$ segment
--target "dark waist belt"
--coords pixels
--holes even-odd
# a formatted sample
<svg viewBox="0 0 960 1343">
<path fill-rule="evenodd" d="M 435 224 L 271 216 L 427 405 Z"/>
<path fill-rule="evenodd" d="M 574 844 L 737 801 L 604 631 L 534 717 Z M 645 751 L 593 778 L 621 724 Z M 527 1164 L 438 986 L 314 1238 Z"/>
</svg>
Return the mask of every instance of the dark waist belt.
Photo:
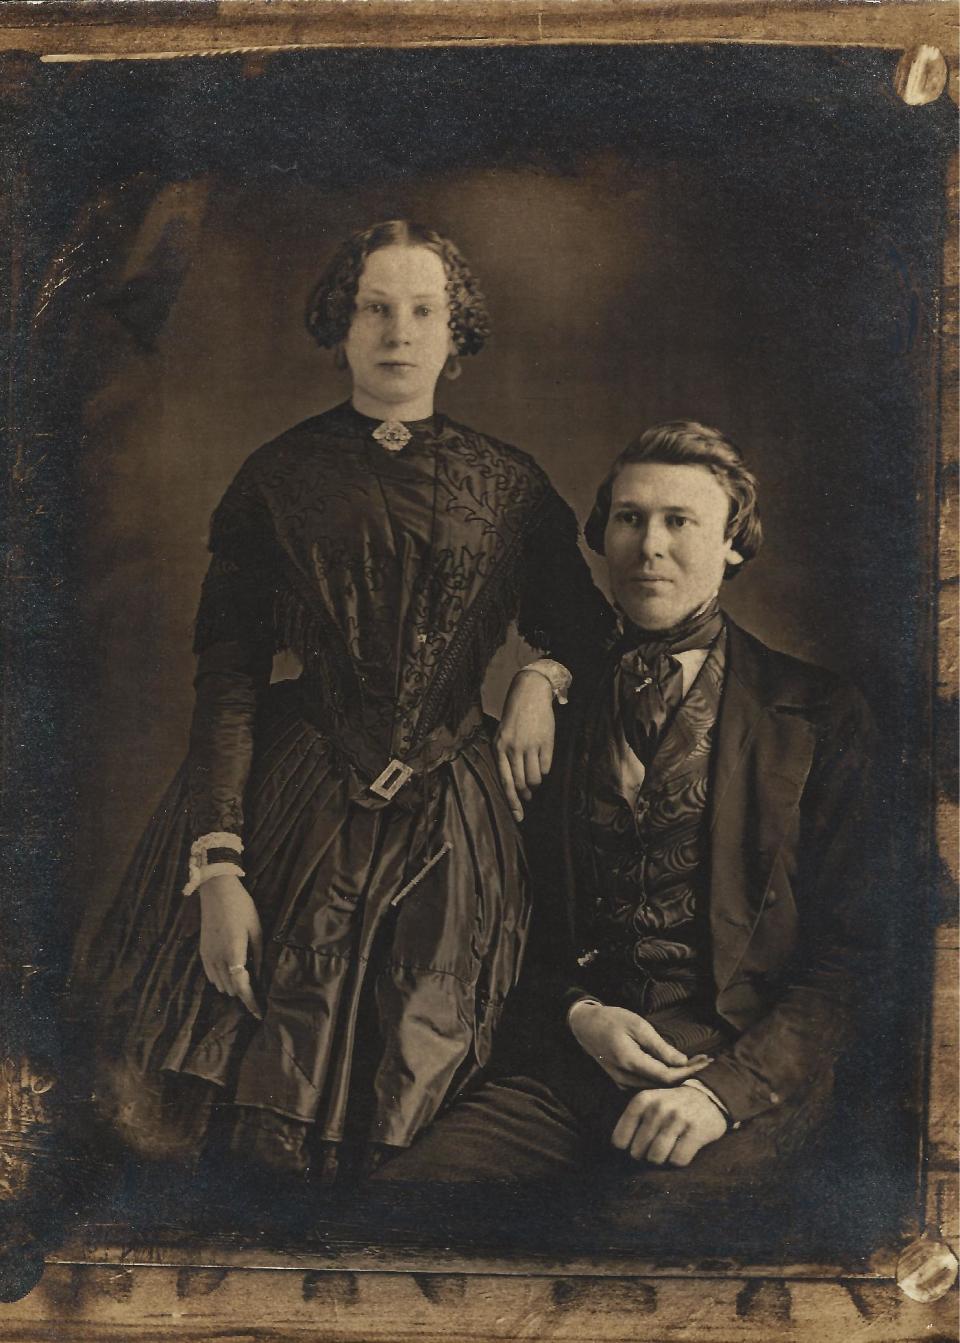
<svg viewBox="0 0 960 1343">
<path fill-rule="evenodd" d="M 376 747 L 359 738 L 353 741 L 343 732 L 332 731 L 320 714 L 304 701 L 303 717 L 328 740 L 355 778 L 357 785 L 349 790 L 357 801 L 364 793 L 383 802 L 390 801 L 413 779 L 424 776 L 455 757 L 484 730 L 485 723 L 483 712 L 479 705 L 472 707 L 454 731 L 444 728 L 437 729 L 415 749 L 389 759 L 377 768 Z"/>
</svg>

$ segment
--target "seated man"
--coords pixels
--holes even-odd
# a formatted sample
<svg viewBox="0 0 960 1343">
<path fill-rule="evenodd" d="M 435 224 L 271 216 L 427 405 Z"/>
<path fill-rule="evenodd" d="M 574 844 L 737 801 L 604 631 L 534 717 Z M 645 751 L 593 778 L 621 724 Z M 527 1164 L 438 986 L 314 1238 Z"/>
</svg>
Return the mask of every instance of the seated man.
<svg viewBox="0 0 960 1343">
<path fill-rule="evenodd" d="M 587 541 L 607 560 L 611 587 L 622 617 L 622 637 L 614 650 L 598 650 L 595 675 L 576 684 L 561 719 L 554 767 L 528 810 L 527 836 L 535 887 L 533 947 L 511 1032 L 529 1042 L 472 1094 L 456 1103 L 413 1148 L 382 1168 L 378 1180 L 542 1180 L 578 1170 L 599 1173 L 627 1155 L 650 1175 L 686 1179 L 688 1189 L 781 1163 L 819 1129 L 828 1110 L 835 1061 L 847 1037 L 869 929 L 877 924 L 867 870 L 871 723 L 862 698 L 831 673 L 772 650 L 738 627 L 718 606 L 718 588 L 756 554 L 762 541 L 755 482 L 734 445 L 717 432 L 690 421 L 651 428 L 622 453 L 603 482 L 586 529 Z"/>
</svg>

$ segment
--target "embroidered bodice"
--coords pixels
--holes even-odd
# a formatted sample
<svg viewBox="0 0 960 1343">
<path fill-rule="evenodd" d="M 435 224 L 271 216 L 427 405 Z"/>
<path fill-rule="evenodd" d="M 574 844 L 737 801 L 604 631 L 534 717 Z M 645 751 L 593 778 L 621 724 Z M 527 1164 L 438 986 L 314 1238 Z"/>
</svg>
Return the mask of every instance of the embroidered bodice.
<svg viewBox="0 0 960 1343">
<path fill-rule="evenodd" d="M 273 651 L 288 647 L 301 658 L 306 710 L 349 767 L 368 782 L 392 760 L 455 749 L 467 719 L 476 723 L 483 673 L 513 618 L 525 639 L 577 671 L 585 652 L 610 637 L 613 620 L 578 549 L 576 520 L 528 455 L 439 415 L 409 425 L 412 438 L 401 451 L 389 451 L 371 436 L 377 424 L 345 404 L 299 425 L 252 453 L 225 494 L 211 521 L 211 561 L 197 617 L 198 699 L 191 746 L 194 823 L 197 830 L 241 830 L 243 779 L 249 760 L 255 698 L 266 683 Z"/>
</svg>

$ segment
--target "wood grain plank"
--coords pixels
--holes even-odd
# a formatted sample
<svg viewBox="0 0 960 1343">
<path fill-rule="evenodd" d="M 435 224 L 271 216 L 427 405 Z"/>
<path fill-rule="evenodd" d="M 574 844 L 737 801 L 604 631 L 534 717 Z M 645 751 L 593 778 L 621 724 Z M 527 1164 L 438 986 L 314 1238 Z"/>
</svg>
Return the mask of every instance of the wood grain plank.
<svg viewBox="0 0 960 1343">
<path fill-rule="evenodd" d="M 608 1253 L 534 1256 L 528 1253 L 472 1254 L 449 1247 L 438 1250 L 361 1246 L 338 1249 L 336 1253 L 254 1246 L 238 1237 L 232 1240 L 207 1241 L 190 1239 L 167 1245 L 155 1241 L 137 1246 L 104 1239 L 98 1242 L 78 1238 L 47 1258 L 50 1264 L 65 1267 L 165 1267 L 200 1266 L 214 1270 L 253 1267 L 277 1271 L 378 1271 L 536 1277 L 567 1275 L 604 1278 L 621 1271 L 644 1278 L 669 1280 L 773 1277 L 801 1281 L 837 1278 L 874 1281 L 894 1278 L 899 1245 L 880 1250 L 866 1258 L 826 1262 L 796 1262 L 776 1264 L 691 1259 L 689 1263 L 669 1264 Z"/>
<path fill-rule="evenodd" d="M 958 983 L 956 954 L 950 949 L 936 950 L 934 961 L 936 992 L 932 1003 L 931 1026 L 928 1136 L 927 1159 L 932 1166 L 954 1169 L 960 1156 L 957 1129 L 957 1117 L 960 1106 L 960 1089 L 958 1085 L 958 1059 L 960 1055 L 960 1031 L 957 1024 L 960 1011 L 960 987 Z"/>
<path fill-rule="evenodd" d="M 433 3 L 428 0 L 381 0 L 374 4 L 350 0 L 289 0 L 267 6 L 257 0 L 232 0 L 226 4 L 155 5 L 86 4 L 82 6 L 20 4 L 15 1 L 0 7 L 0 49 L 50 54 L 176 54 L 285 47 L 343 47 L 514 43 L 691 42 L 784 43 L 802 45 L 866 45 L 896 50 L 920 44 L 940 47 L 949 58 L 956 45 L 953 7 L 946 3 L 825 5 L 801 0 L 755 0 L 750 4 L 728 0 L 680 0 L 670 4 L 616 0 L 578 0 L 575 5 L 557 0 Z"/>
<path fill-rule="evenodd" d="M 937 658 L 938 729 L 943 735 L 937 754 L 940 765 L 934 824 L 939 870 L 932 963 L 933 977 L 929 1027 L 927 1118 L 924 1152 L 925 1176 L 925 1222 L 929 1233 L 957 1249 L 960 1232 L 957 1165 L 960 1152 L 957 1117 L 960 1110 L 960 982 L 958 976 L 957 882 L 960 877 L 960 854 L 957 841 L 959 812 L 956 797 L 956 708 L 960 670 L 960 623 L 957 608 L 958 556 L 960 552 L 957 509 L 958 465 L 960 458 L 960 409 L 956 374 L 960 344 L 958 309 L 960 196 L 957 159 L 952 157 L 947 167 L 939 333 L 940 385 Z"/>
<path fill-rule="evenodd" d="M 628 1277 L 595 1278 L 576 1276 L 534 1279 L 469 1275 L 455 1294 L 432 1291 L 421 1275 L 275 1273 L 268 1270 L 232 1270 L 218 1279 L 191 1284 L 182 1270 L 52 1266 L 42 1284 L 20 1304 L 0 1307 L 0 1332 L 5 1340 L 83 1340 L 125 1338 L 232 1339 L 314 1338 L 319 1343 L 347 1340 L 381 1343 L 450 1338 L 471 1342 L 543 1337 L 561 1341 L 698 1340 L 713 1343 L 846 1343 L 852 1335 L 861 1343 L 912 1343 L 920 1338 L 947 1339 L 956 1305 L 949 1299 L 923 1306 L 902 1296 L 894 1283 L 786 1282 L 781 1279 L 736 1278 L 690 1282 Z"/>
</svg>

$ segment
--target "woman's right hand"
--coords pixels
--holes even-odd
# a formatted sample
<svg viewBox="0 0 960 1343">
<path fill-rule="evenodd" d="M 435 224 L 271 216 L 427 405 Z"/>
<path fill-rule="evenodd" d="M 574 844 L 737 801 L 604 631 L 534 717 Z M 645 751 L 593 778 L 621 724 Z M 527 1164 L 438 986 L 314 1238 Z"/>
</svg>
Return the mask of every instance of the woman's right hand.
<svg viewBox="0 0 960 1343">
<path fill-rule="evenodd" d="M 580 1045 L 619 1086 L 631 1088 L 675 1085 L 696 1074 L 712 1060 L 701 1054 L 692 1060 L 669 1044 L 644 1017 L 627 1009 L 609 1006 L 585 999 L 574 1004 L 568 1014 L 569 1027 Z"/>
<path fill-rule="evenodd" d="M 259 974 L 262 956 L 262 930 L 255 903 L 237 876 L 229 874 L 210 877 L 199 888 L 201 907 L 200 956 L 208 980 L 222 993 L 237 997 L 258 1021 L 262 1014 L 253 991 L 247 960 L 252 958 L 254 970 Z"/>
</svg>

